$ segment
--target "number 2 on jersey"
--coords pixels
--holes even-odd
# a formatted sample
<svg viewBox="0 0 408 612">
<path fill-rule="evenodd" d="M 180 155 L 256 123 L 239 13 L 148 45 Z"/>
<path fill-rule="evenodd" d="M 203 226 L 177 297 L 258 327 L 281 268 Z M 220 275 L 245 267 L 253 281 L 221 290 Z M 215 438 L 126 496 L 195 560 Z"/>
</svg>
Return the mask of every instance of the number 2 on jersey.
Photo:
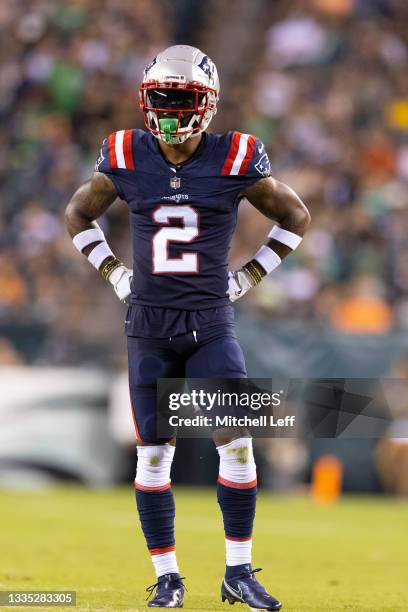
<svg viewBox="0 0 408 612">
<path fill-rule="evenodd" d="M 170 242 L 189 243 L 193 241 L 199 234 L 198 223 L 199 217 L 197 212 L 191 206 L 178 206 L 162 205 L 154 211 L 153 216 L 154 221 L 161 225 L 168 225 L 172 219 L 181 219 L 184 226 L 180 227 L 169 226 L 160 228 L 153 237 L 152 246 L 153 274 L 175 274 L 198 273 L 199 268 L 198 253 L 194 252 L 181 252 L 179 257 L 169 257 L 169 248 Z"/>
</svg>

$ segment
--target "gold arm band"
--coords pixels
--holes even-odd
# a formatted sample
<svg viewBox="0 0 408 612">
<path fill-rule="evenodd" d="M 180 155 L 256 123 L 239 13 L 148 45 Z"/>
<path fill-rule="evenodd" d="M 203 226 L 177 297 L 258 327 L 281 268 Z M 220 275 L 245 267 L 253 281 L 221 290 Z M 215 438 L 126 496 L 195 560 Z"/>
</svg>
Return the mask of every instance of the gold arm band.
<svg viewBox="0 0 408 612">
<path fill-rule="evenodd" d="M 254 282 L 254 286 L 258 285 L 261 281 L 263 277 L 261 273 L 254 263 L 251 261 L 246 264 L 245 263 L 244 269 L 249 275 L 253 281 Z"/>
<path fill-rule="evenodd" d="M 107 280 L 113 270 L 123 264 L 116 258 L 115 259 L 108 261 L 100 270 L 100 272 L 102 276 L 105 280 Z"/>
<path fill-rule="evenodd" d="M 252 286 L 256 286 L 258 283 L 257 284 L 257 279 L 253 274 L 248 267 L 244 266 L 244 268 L 243 269 L 250 278 Z"/>
</svg>

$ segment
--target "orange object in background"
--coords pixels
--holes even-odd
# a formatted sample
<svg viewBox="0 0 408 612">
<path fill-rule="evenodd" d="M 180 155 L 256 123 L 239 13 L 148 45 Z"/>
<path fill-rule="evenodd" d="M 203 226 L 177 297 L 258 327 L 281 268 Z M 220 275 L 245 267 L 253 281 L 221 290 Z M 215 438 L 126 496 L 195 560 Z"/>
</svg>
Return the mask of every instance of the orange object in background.
<svg viewBox="0 0 408 612">
<path fill-rule="evenodd" d="M 319 502 L 328 503 L 336 501 L 341 494 L 342 487 L 343 467 L 342 462 L 336 456 L 328 455 L 324 455 L 316 461 L 313 468 L 311 489 L 313 498 Z"/>
<path fill-rule="evenodd" d="M 382 285 L 377 278 L 369 274 L 365 274 L 355 278 L 351 286 L 347 295 L 336 305 L 332 313 L 331 321 L 334 328 L 344 333 L 355 334 L 384 334 L 391 331 L 393 323 L 393 314 L 390 306 L 384 298 Z"/>
<path fill-rule="evenodd" d="M 378 334 L 386 333 L 390 331 L 392 327 L 392 312 L 389 306 L 383 300 L 372 298 L 352 297 L 339 304 L 334 313 L 332 319 L 333 324 L 336 329 L 345 333 Z"/>
</svg>

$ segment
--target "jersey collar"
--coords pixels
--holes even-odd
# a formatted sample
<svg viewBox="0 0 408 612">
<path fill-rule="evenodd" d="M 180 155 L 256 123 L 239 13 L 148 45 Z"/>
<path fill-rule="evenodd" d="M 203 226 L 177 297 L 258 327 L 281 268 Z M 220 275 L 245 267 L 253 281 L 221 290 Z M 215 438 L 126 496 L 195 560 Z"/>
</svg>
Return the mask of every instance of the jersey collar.
<svg viewBox="0 0 408 612">
<path fill-rule="evenodd" d="M 159 145 L 158 141 L 153 135 L 152 137 L 154 141 L 152 144 L 154 148 L 155 152 L 159 154 L 161 159 L 164 163 L 168 169 L 171 168 L 177 171 L 181 170 L 188 165 L 191 164 L 200 158 L 208 149 L 208 136 L 206 132 L 203 132 L 201 140 L 198 147 L 190 157 L 184 161 L 178 164 L 174 164 L 168 161 Z"/>
</svg>

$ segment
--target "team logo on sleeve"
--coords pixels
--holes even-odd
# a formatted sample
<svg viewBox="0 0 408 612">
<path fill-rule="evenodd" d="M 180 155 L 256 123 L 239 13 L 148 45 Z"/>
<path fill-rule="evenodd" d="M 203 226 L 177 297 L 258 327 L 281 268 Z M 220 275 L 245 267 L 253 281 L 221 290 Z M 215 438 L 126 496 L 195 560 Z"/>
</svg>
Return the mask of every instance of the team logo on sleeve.
<svg viewBox="0 0 408 612">
<path fill-rule="evenodd" d="M 259 160 L 255 165 L 256 170 L 263 176 L 268 176 L 270 173 L 270 164 L 268 156 L 265 152 Z"/>
<path fill-rule="evenodd" d="M 103 155 L 102 148 L 100 150 L 98 159 L 96 160 L 95 167 L 95 171 L 98 171 L 100 166 L 104 160 L 105 159 Z M 105 139 L 104 144 L 106 140 L 107 139 Z"/>
</svg>

